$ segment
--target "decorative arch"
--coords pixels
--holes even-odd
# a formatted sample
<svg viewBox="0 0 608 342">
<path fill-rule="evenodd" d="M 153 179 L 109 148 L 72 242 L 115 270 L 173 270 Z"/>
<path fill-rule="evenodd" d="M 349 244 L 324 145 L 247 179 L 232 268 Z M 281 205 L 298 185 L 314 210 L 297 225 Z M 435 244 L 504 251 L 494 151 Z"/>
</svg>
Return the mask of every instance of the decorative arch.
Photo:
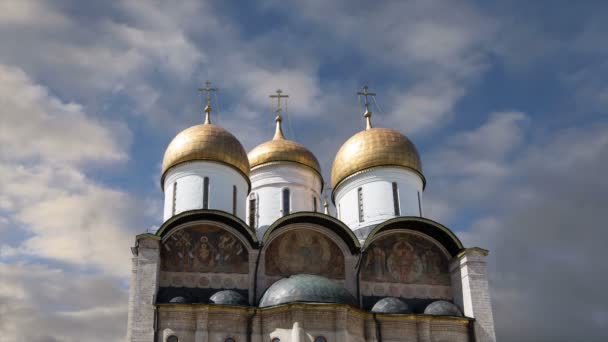
<svg viewBox="0 0 608 342">
<path fill-rule="evenodd" d="M 244 238 L 248 245 L 249 249 L 255 249 L 259 247 L 259 242 L 254 231 L 247 224 L 237 217 L 221 210 L 199 209 L 186 211 L 172 217 L 163 223 L 163 225 L 157 230 L 156 235 L 163 239 L 174 229 L 188 223 L 200 221 L 211 221 L 225 224 L 240 233 Z"/>
<path fill-rule="evenodd" d="M 408 216 L 406 217 L 399 217 L 388 220 L 378 225 L 370 232 L 365 241 L 361 252 L 365 252 L 377 235 L 383 232 L 399 229 L 405 229 L 422 233 L 430 237 L 440 243 L 447 251 L 451 257 L 455 257 L 464 248 L 461 242 L 455 234 L 450 229 L 439 223 L 429 219 L 421 217 Z"/>
<path fill-rule="evenodd" d="M 322 226 L 332 231 L 341 238 L 348 247 L 352 254 L 357 254 L 361 248 L 360 242 L 351 229 L 342 222 L 331 216 L 322 213 L 308 212 L 297 212 L 281 218 L 276 221 L 267 229 L 262 238 L 264 245 L 268 242 L 270 237 L 273 232 L 279 230 L 283 227 L 293 224 L 302 223 L 310 223 Z"/>
</svg>

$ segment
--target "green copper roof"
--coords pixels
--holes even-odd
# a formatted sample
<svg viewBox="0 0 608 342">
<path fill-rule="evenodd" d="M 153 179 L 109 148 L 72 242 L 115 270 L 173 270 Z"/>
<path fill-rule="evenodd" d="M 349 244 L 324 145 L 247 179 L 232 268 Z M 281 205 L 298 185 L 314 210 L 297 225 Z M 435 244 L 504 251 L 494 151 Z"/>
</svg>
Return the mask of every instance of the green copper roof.
<svg viewBox="0 0 608 342">
<path fill-rule="evenodd" d="M 296 302 L 333 303 L 357 306 L 357 302 L 353 296 L 344 288 L 332 281 L 324 277 L 313 275 L 300 274 L 281 279 L 276 282 L 267 289 L 259 303 L 259 307 L 267 307 Z"/>
<path fill-rule="evenodd" d="M 454 316 L 463 317 L 462 313 L 458 307 L 454 304 L 450 302 L 442 300 L 438 300 L 428 305 L 424 311 L 424 314 L 442 316 Z"/>
<path fill-rule="evenodd" d="M 405 314 L 412 313 L 407 303 L 402 300 L 398 298 L 392 297 L 387 297 L 378 301 L 373 307 L 371 311 L 375 313 L 394 314 Z"/>
<path fill-rule="evenodd" d="M 211 296 L 209 301 L 214 304 L 223 305 L 244 306 L 248 306 L 247 300 L 239 293 L 235 291 L 231 290 L 223 290 L 217 292 Z"/>
</svg>

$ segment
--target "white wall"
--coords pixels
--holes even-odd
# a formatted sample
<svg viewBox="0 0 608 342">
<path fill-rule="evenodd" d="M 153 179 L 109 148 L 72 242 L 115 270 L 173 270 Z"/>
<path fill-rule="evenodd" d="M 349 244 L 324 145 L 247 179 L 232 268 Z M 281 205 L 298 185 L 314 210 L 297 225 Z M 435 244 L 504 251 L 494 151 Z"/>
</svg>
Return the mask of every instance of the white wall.
<svg viewBox="0 0 608 342">
<path fill-rule="evenodd" d="M 209 177 L 209 209 L 221 210 L 233 214 L 233 185 L 237 187 L 237 216 L 244 221 L 246 212 L 245 203 L 248 193 L 248 183 L 243 175 L 227 165 L 210 161 L 194 161 L 178 165 L 170 169 L 165 176 L 164 185 L 165 198 L 164 203 L 164 221 L 173 216 L 173 184 L 177 182 L 177 189 L 175 215 L 188 210 L 199 209 L 203 208 L 203 177 Z"/>
<path fill-rule="evenodd" d="M 290 213 L 302 211 L 314 211 L 313 196 L 317 201 L 317 212 L 323 212 L 322 200 L 321 196 L 322 184 L 321 178 L 316 172 L 309 168 L 298 164 L 285 162 L 281 163 L 269 164 L 258 167 L 251 171 L 250 175 L 252 186 L 251 196 L 257 197 L 256 221 L 255 228 L 268 226 L 284 215 L 282 209 L 282 189 L 286 187 L 289 188 L 291 197 L 290 202 Z M 249 201 L 247 201 L 247 213 L 249 213 Z"/>
<path fill-rule="evenodd" d="M 419 196 L 422 201 L 423 182 L 418 174 L 405 168 L 393 167 L 377 167 L 360 173 L 344 181 L 335 192 L 335 202 L 338 213 L 338 218 L 354 231 L 362 227 L 378 224 L 389 219 L 396 217 L 394 209 L 392 183 L 396 181 L 398 188 L 398 195 L 400 210 L 400 216 L 422 216 Z M 363 200 L 363 221 L 359 221 L 358 188 L 362 188 Z"/>
</svg>

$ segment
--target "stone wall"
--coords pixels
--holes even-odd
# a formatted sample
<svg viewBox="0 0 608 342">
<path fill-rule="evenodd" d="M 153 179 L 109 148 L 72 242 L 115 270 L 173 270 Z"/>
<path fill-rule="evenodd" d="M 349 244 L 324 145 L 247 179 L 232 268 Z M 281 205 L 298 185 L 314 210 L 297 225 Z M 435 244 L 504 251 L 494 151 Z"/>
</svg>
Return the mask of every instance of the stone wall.
<svg viewBox="0 0 608 342">
<path fill-rule="evenodd" d="M 316 337 L 324 337 L 327 342 L 365 342 L 380 341 L 385 342 L 402 341 L 431 342 L 438 341 L 469 342 L 469 325 L 473 323 L 469 318 L 437 317 L 421 315 L 375 315 L 346 305 L 326 304 L 290 304 L 274 308 L 262 309 L 239 307 L 200 305 L 184 305 L 164 304 L 159 306 L 159 336 L 157 342 L 165 342 L 170 335 L 178 336 L 179 342 L 223 342 L 229 337 L 238 342 L 253 341 L 270 341 L 276 337 L 282 342 L 313 342 Z"/>
</svg>

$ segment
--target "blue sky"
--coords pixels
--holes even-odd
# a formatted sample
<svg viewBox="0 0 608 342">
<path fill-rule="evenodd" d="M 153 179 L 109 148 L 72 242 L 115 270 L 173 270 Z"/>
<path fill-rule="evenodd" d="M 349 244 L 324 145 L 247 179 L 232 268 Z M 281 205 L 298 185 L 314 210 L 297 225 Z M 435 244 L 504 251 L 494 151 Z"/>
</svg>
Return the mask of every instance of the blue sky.
<svg viewBox="0 0 608 342">
<path fill-rule="evenodd" d="M 378 94 L 373 121 L 377 127 L 395 127 L 409 136 L 419 147 L 428 184 L 424 198 L 426 215 L 451 227 L 466 243 L 490 249 L 491 284 L 498 335 L 504 341 L 536 341 L 599 340 L 608 334 L 608 297 L 602 287 L 607 280 L 605 206 L 608 190 L 608 86 L 607 5 L 601 1 L 514 1 L 495 3 L 476 1 L 309 1 L 292 4 L 281 1 L 234 2 L 78 1 L 9 0 L 0 3 L 0 180 L 0 331 L 10 339 L 34 341 L 119 340 L 125 333 L 130 247 L 135 234 L 161 223 L 160 164 L 165 147 L 178 131 L 202 121 L 201 99 L 196 89 L 208 79 L 221 89 L 214 103 L 213 121 L 232 131 L 248 150 L 273 136 L 269 94 L 280 88 L 290 95 L 286 135 L 310 148 L 320 160 L 327 181 L 334 155 L 344 141 L 364 126 L 355 92 L 365 83 Z"/>
</svg>

